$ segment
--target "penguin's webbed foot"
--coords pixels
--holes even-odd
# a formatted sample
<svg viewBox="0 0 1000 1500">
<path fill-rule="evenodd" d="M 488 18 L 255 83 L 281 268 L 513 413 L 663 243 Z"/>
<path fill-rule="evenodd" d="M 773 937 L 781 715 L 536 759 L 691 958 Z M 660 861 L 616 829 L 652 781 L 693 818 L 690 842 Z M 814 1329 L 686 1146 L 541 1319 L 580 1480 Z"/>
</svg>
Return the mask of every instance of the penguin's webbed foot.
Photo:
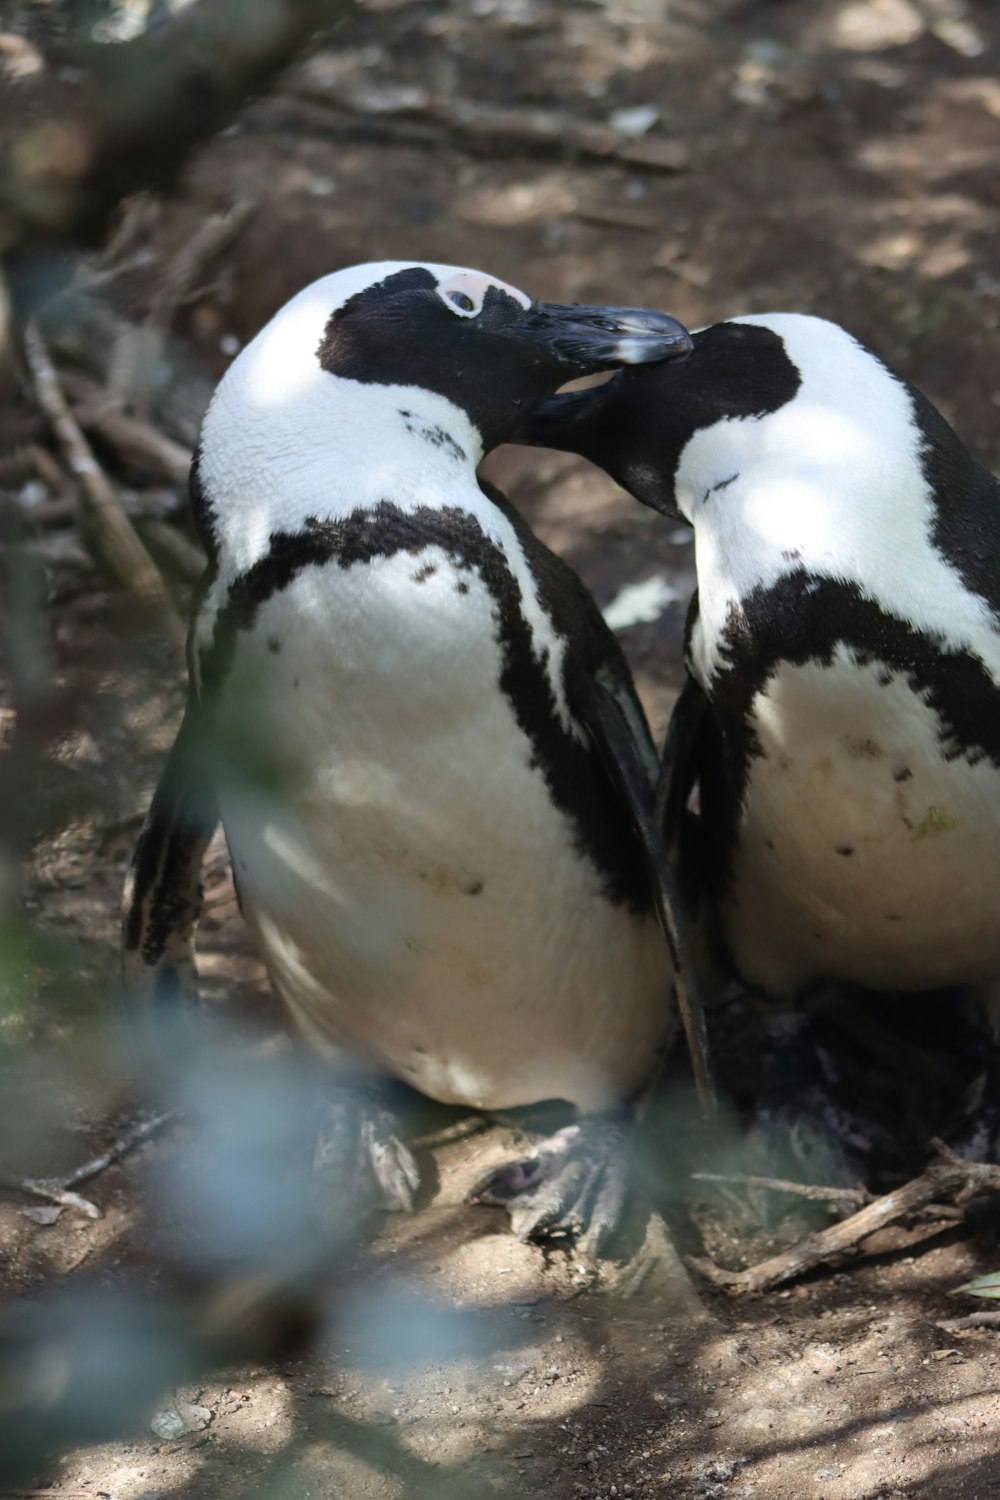
<svg viewBox="0 0 1000 1500">
<path fill-rule="evenodd" d="M 340 1214 L 344 1200 L 364 1207 L 411 1213 L 420 1178 L 414 1157 L 398 1133 L 398 1123 L 393 1113 L 375 1097 L 356 1089 L 342 1087 L 330 1091 L 324 1106 L 325 1119 L 315 1148 L 314 1171 L 322 1178 L 328 1213 Z"/>
<path fill-rule="evenodd" d="M 520 1241 L 569 1237 L 581 1253 L 595 1258 L 622 1218 L 628 1191 L 631 1121 L 626 1114 L 588 1118 L 564 1128 L 541 1142 L 532 1156 L 506 1163 L 485 1174 L 466 1195 L 466 1201 L 508 1208 L 512 1227 Z"/>
</svg>

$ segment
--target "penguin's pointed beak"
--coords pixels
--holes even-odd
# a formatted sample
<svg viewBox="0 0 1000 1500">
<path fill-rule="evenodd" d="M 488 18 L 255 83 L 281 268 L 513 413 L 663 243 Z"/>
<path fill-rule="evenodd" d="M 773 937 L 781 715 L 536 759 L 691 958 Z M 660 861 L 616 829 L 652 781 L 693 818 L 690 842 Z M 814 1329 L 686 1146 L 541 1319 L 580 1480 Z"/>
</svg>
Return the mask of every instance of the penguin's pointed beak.
<svg viewBox="0 0 1000 1500">
<path fill-rule="evenodd" d="M 538 344 L 580 374 L 672 359 L 688 354 L 693 348 L 690 334 L 678 321 L 666 314 L 649 309 L 557 304 L 536 301 L 525 312 L 513 329 L 516 334 Z"/>
</svg>

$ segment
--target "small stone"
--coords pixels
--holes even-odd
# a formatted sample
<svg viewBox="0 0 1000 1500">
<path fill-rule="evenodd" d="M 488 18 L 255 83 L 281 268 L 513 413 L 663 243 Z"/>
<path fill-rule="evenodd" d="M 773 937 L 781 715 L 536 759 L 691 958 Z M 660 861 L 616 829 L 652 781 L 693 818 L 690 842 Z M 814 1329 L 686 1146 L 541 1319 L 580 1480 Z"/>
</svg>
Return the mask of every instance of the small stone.
<svg viewBox="0 0 1000 1500">
<path fill-rule="evenodd" d="M 44 1227 L 49 1227 L 58 1221 L 63 1211 L 62 1206 L 54 1204 L 25 1207 L 21 1209 L 22 1216 Z"/>
<path fill-rule="evenodd" d="M 170 1407 L 165 1408 L 155 1414 L 150 1424 L 151 1429 L 160 1439 L 171 1440 L 195 1431 L 203 1430 L 212 1421 L 213 1413 L 209 1408 L 190 1403 L 177 1402 Z"/>
<path fill-rule="evenodd" d="M 642 137 L 656 124 L 660 117 L 659 109 L 651 105 L 641 105 L 613 110 L 607 119 L 610 127 L 621 134 L 634 138 Z"/>
<path fill-rule="evenodd" d="M 150 1424 L 151 1431 L 157 1436 L 165 1440 L 170 1440 L 183 1435 L 186 1429 L 180 1415 L 174 1410 L 169 1408 L 156 1413 Z"/>
</svg>

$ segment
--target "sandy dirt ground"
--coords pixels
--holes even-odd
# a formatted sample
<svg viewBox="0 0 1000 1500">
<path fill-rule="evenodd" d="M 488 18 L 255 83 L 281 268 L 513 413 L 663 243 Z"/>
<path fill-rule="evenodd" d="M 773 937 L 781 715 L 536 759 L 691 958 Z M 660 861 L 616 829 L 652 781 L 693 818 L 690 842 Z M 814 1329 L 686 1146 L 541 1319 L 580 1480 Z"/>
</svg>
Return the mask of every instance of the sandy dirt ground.
<svg viewBox="0 0 1000 1500">
<path fill-rule="evenodd" d="M 663 306 L 693 326 L 746 311 L 803 310 L 839 320 L 926 390 L 984 462 L 1000 469 L 1000 284 L 996 248 L 1000 217 L 1000 12 L 986 0 L 729 0 L 419 3 L 372 2 L 199 157 L 179 193 L 151 219 L 147 259 L 122 289 L 136 315 L 150 305 L 159 273 L 207 214 L 245 196 L 260 205 L 253 219 L 179 316 L 173 358 L 212 380 L 280 302 L 313 277 L 353 261 L 411 257 L 483 266 L 543 297 Z M 1000 1491 L 1000 1342 L 994 1329 L 949 1334 L 937 1324 L 971 1308 L 947 1296 L 961 1282 L 1000 1263 L 963 1225 L 936 1220 L 887 1232 L 865 1252 L 787 1289 L 738 1300 L 696 1281 L 701 1300 L 678 1299 L 669 1254 L 639 1202 L 614 1257 L 596 1274 L 568 1252 L 517 1243 L 500 1212 L 462 1205 L 474 1177 L 525 1142 L 515 1125 L 492 1125 L 421 1150 L 428 1186 L 413 1217 L 389 1217 L 349 1268 L 350 1297 L 309 1354 L 163 1395 L 179 1416 L 122 1442 L 68 1452 L 34 1481 L 44 1493 L 140 1500 L 242 1496 L 595 1500 L 611 1497 L 769 1497 L 773 1500 L 986 1499 Z M 83 996 L 114 990 L 120 883 L 183 698 L 179 673 L 127 634 L 120 600 L 84 562 L 55 570 L 46 623 L 61 682 L 80 689 L 79 716 L 60 741 L 51 775 L 72 804 L 35 845 L 24 897 L 29 922 L 71 949 Z M 640 510 L 599 473 L 565 456 L 506 449 L 487 464 L 543 537 L 578 569 L 606 608 L 630 585 L 653 582 L 651 614 L 620 633 L 658 736 L 680 681 L 681 630 L 694 572 L 687 534 Z M 88 1000 L 67 1014 L 65 996 L 30 973 L 28 998 L 9 1010 L 7 1078 L 15 1116 L 36 1094 L 58 1102 L 41 1166 L 91 1155 L 112 1135 L 102 1059 L 84 1046 Z M 0 1264 L 6 1289 L 22 1296 L 86 1275 L 114 1282 L 136 1252 L 136 1210 L 151 1163 L 192 1143 L 170 1132 L 88 1187 L 104 1216 L 35 1223 L 16 1194 L 0 1203 Z M 791 1237 L 795 1226 L 763 1224 L 745 1190 L 692 1185 L 689 1170 L 723 1158 L 686 1106 L 658 1139 L 659 1199 L 678 1249 L 737 1266 Z M 242 928 L 221 850 L 210 859 L 201 946 L 208 998 L 266 1009 L 265 985 Z M 602 160 L 567 157 L 537 126 L 542 111 L 578 125 L 617 118 L 627 150 Z M 634 1268 L 652 1255 L 658 1265 L 636 1290 Z M 505 129 L 476 115 L 495 105 L 504 109 Z M 744 1066 L 735 1041 L 723 1071 Z M 458 1119 L 435 1113 L 428 1135 Z"/>
</svg>

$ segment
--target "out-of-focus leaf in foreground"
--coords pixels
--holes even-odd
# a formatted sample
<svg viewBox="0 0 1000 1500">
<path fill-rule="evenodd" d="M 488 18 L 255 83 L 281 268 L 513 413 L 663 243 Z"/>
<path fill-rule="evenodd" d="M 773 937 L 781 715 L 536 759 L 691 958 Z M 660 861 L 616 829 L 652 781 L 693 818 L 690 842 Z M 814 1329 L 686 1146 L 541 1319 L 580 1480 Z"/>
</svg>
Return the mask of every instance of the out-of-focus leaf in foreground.
<svg viewBox="0 0 1000 1500">
<path fill-rule="evenodd" d="M 951 1295 L 963 1293 L 988 1299 L 1000 1300 L 1000 1271 L 979 1277 L 952 1290 Z"/>
</svg>

